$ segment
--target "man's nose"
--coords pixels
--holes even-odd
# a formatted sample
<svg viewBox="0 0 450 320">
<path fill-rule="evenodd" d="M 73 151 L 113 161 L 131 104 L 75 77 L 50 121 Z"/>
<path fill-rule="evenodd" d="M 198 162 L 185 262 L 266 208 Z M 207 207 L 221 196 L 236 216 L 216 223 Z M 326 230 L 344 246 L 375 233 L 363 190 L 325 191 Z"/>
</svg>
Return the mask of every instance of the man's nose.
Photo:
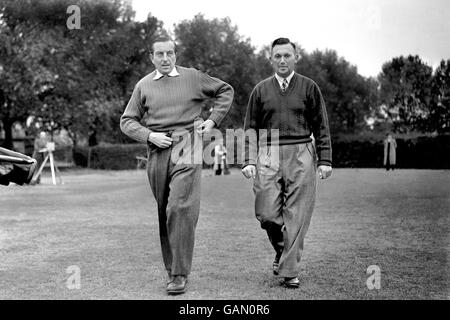
<svg viewBox="0 0 450 320">
<path fill-rule="evenodd" d="M 286 61 L 284 57 L 281 57 L 280 63 L 286 63 Z"/>
</svg>

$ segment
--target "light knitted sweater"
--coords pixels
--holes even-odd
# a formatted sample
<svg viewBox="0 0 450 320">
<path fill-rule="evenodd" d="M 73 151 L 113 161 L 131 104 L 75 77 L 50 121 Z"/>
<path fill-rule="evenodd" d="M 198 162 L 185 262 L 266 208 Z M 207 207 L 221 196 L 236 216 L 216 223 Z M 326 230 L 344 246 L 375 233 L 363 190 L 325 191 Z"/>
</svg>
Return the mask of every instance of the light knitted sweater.
<svg viewBox="0 0 450 320">
<path fill-rule="evenodd" d="M 140 142 L 146 143 L 151 132 L 166 132 L 183 129 L 192 129 L 194 122 L 201 115 L 203 101 L 208 98 L 215 98 L 215 103 L 209 119 L 214 121 L 218 127 L 230 108 L 234 94 L 233 88 L 229 84 L 195 69 L 176 66 L 179 76 L 171 77 L 165 76 L 157 80 L 153 79 L 157 71 L 154 71 L 143 78 L 137 83 L 127 106 L 121 118 L 120 125 L 122 131 L 131 138 Z"/>
</svg>

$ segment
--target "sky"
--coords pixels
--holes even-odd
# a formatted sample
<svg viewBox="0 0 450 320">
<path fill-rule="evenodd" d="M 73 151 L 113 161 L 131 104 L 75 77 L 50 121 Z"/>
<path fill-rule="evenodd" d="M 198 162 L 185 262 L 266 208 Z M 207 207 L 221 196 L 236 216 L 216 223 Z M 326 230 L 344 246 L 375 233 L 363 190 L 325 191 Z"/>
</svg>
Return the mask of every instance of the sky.
<svg viewBox="0 0 450 320">
<path fill-rule="evenodd" d="M 319 50 L 332 49 L 337 51 L 338 55 L 357 67 L 360 74 L 367 77 L 372 76 L 376 77 L 381 71 L 382 64 L 400 55 L 417 54 L 429 65 L 435 68 L 442 59 L 450 59 L 450 0 L 442 0 L 302 0 L 178 0 L 154 1 L 148 0 L 132 0 L 133 8 L 136 12 L 136 20 L 144 21 L 149 13 L 163 22 L 166 29 L 173 30 L 173 25 L 185 19 L 190 20 L 200 12 L 208 19 L 229 17 L 232 24 L 237 26 L 239 34 L 245 38 L 249 38 L 252 44 L 258 49 L 279 37 L 287 37 L 296 42 L 308 52 Z"/>
</svg>

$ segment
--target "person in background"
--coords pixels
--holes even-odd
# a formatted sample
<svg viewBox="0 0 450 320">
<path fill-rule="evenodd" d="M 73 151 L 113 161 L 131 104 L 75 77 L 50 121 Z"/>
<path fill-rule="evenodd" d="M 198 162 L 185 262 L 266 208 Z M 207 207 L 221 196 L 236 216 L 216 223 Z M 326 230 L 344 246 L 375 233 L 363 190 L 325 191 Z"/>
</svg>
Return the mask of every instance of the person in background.
<svg viewBox="0 0 450 320">
<path fill-rule="evenodd" d="M 225 169 L 224 165 L 225 165 L 226 150 L 224 145 L 223 144 L 223 140 L 220 140 L 218 144 L 215 146 L 214 151 L 214 166 L 213 168 L 215 175 L 221 175 L 222 173 Z"/>
<path fill-rule="evenodd" d="M 384 155 L 383 164 L 388 172 L 390 168 L 391 169 L 393 170 L 395 169 L 396 161 L 396 151 L 397 145 L 396 140 L 395 140 L 390 132 L 389 131 L 386 135 L 386 139 L 384 141 Z"/>
</svg>

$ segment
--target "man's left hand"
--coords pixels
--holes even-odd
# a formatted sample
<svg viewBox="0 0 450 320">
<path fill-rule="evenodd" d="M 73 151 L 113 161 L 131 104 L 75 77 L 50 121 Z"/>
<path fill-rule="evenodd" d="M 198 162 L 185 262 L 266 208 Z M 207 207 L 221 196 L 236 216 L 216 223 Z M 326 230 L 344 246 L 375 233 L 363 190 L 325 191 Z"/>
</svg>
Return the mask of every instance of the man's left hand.
<svg viewBox="0 0 450 320">
<path fill-rule="evenodd" d="M 326 179 L 331 175 L 332 171 L 332 167 L 330 166 L 325 165 L 321 165 L 318 167 L 319 177 L 322 179 Z"/>
<path fill-rule="evenodd" d="M 197 125 L 196 131 L 197 129 L 197 133 L 201 134 L 205 133 L 209 133 L 214 126 L 215 126 L 215 122 L 212 120 L 209 119 L 205 121 L 198 126 Z"/>
</svg>

